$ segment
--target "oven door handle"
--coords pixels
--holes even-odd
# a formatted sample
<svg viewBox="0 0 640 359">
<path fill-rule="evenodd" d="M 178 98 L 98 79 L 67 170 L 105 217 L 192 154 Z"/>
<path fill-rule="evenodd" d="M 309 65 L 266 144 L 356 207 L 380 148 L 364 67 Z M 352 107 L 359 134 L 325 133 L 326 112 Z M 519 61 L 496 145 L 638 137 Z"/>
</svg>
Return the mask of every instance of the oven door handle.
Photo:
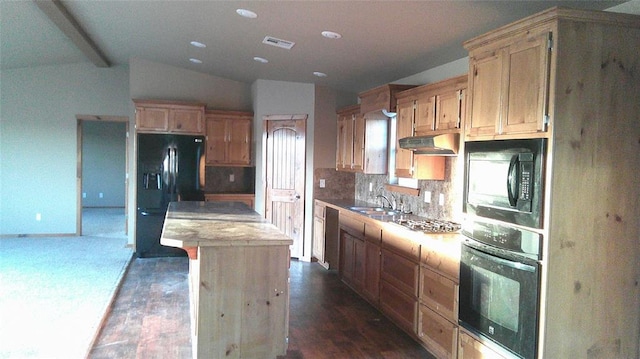
<svg viewBox="0 0 640 359">
<path fill-rule="evenodd" d="M 516 207 L 517 203 L 517 199 L 516 194 L 519 180 L 517 170 L 518 159 L 518 155 L 516 154 L 512 156 L 510 162 L 507 177 L 507 190 L 508 198 L 509 202 L 512 207 Z M 515 183 L 515 188 L 513 187 Z"/>
<path fill-rule="evenodd" d="M 512 260 L 503 258 L 498 255 L 500 254 L 494 254 L 488 253 L 474 246 L 470 246 L 469 244 L 463 244 L 474 251 L 476 255 L 485 259 L 507 267 L 519 270 L 524 270 L 530 272 L 534 272 L 538 269 L 531 265 L 517 261 Z"/>
</svg>

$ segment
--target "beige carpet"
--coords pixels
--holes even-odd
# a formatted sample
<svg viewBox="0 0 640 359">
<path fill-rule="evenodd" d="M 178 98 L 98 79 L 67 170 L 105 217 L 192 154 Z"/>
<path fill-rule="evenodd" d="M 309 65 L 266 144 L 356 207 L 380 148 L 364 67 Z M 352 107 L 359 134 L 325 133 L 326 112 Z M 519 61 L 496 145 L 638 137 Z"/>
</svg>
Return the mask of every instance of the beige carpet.
<svg viewBox="0 0 640 359">
<path fill-rule="evenodd" d="M 86 215 L 83 222 L 84 232 L 89 235 L 80 237 L 22 238 L 0 238 L 0 358 L 43 358 L 62 359 L 85 358 L 105 312 L 132 256 L 132 251 L 126 247 L 126 238 L 124 234 L 124 214 L 122 209 L 110 209 L 102 211 L 96 210 Z"/>
</svg>

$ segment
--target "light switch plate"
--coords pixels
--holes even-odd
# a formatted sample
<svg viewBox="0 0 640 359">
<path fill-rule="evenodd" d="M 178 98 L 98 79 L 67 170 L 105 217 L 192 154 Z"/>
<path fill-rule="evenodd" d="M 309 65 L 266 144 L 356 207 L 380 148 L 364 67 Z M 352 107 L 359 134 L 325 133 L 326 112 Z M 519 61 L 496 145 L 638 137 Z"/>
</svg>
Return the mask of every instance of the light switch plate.
<svg viewBox="0 0 640 359">
<path fill-rule="evenodd" d="M 424 194 L 424 202 L 426 203 L 430 203 L 431 201 L 431 192 L 429 191 L 425 191 Z"/>
<path fill-rule="evenodd" d="M 326 184 L 325 179 L 320 179 L 319 182 L 319 187 L 321 188 L 325 188 Z"/>
</svg>

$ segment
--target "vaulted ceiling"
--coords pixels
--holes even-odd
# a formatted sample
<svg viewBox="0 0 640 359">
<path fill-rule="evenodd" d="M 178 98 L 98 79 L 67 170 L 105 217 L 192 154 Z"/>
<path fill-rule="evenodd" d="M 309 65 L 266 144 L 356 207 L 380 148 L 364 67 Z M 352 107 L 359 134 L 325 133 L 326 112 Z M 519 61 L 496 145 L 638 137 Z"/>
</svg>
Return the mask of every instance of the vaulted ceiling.
<svg viewBox="0 0 640 359">
<path fill-rule="evenodd" d="M 421 72 L 466 56 L 462 43 L 470 38 L 553 6 L 603 10 L 613 7 L 614 11 L 640 13 L 640 1 L 406 1 L 333 1 L 311 0 L 301 1 L 53 1 L 0 1 L 0 66 L 4 69 L 93 61 L 97 65 L 126 65 L 131 58 L 139 58 L 247 83 L 262 79 L 322 84 L 339 90 L 357 92 Z M 295 43 L 290 50 L 261 43 L 267 35 Z M 257 13 L 257 18 L 246 18 L 237 14 L 236 9 L 245 9 Z M 338 39 L 325 38 L 320 34 L 327 29 L 343 36 Z M 191 40 L 206 44 L 205 48 L 192 47 Z M 254 57 L 265 58 L 269 63 L 255 62 Z M 326 73 L 326 77 L 314 77 L 314 72 Z M 190 58 L 201 60 L 200 64 L 191 62 Z"/>
</svg>

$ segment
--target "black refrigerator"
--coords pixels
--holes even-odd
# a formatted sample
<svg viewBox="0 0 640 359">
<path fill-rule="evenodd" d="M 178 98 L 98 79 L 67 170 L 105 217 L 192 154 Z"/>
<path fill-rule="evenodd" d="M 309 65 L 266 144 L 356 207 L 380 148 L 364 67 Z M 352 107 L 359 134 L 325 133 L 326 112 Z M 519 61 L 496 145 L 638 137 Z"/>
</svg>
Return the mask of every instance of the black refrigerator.
<svg viewBox="0 0 640 359">
<path fill-rule="evenodd" d="M 160 244 L 160 239 L 168 204 L 173 201 L 204 201 L 203 187 L 204 183 L 204 136 L 156 134 L 138 134 L 137 141 L 137 186 L 136 205 L 137 209 L 136 238 L 136 257 L 157 257 L 186 256 L 186 252 L 182 249 L 164 246 Z"/>
</svg>

